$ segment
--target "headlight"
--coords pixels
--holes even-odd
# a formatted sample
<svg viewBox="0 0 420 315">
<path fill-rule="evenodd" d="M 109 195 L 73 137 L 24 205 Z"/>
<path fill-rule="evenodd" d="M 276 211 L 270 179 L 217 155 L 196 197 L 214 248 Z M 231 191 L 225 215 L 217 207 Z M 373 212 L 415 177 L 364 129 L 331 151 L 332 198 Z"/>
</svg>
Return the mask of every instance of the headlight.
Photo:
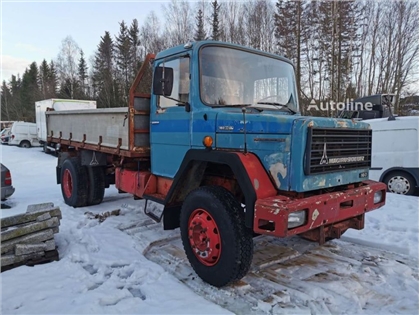
<svg viewBox="0 0 420 315">
<path fill-rule="evenodd" d="M 382 201 L 383 193 L 383 191 L 378 191 L 374 193 L 374 204 L 376 204 Z"/>
<path fill-rule="evenodd" d="M 288 219 L 288 229 L 300 226 L 306 223 L 306 210 L 300 210 L 302 211 L 293 212 L 289 214 Z"/>
</svg>

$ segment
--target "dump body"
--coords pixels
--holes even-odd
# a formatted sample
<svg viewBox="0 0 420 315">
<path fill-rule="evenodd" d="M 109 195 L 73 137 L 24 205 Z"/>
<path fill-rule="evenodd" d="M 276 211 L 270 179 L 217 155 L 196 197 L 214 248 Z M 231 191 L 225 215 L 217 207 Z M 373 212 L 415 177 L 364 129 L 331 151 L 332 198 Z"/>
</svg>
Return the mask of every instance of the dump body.
<svg viewBox="0 0 420 315">
<path fill-rule="evenodd" d="M 47 142 L 46 111 L 60 111 L 73 110 L 92 109 L 96 109 L 96 101 L 84 100 L 53 99 L 49 99 L 35 102 L 35 109 L 36 117 L 37 131 L 38 137 L 41 143 Z"/>
<path fill-rule="evenodd" d="M 53 111 L 46 111 L 48 140 L 53 142 L 68 145 L 75 147 L 84 148 L 100 152 L 111 153 L 124 156 L 137 156 L 146 155 L 149 150 L 149 141 L 148 132 L 136 133 L 136 130 L 149 130 L 149 119 L 147 114 L 139 115 L 135 115 L 131 121 L 135 128 L 130 128 L 129 110 L 126 106 L 122 108 L 91 109 L 83 110 Z"/>
</svg>

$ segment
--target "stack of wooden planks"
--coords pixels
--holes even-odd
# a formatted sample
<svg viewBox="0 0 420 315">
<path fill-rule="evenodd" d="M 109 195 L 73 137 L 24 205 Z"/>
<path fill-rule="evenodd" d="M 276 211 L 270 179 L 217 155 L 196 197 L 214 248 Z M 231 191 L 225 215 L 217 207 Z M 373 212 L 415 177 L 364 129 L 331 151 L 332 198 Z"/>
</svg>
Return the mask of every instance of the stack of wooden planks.
<svg viewBox="0 0 420 315">
<path fill-rule="evenodd" d="M 54 233 L 58 234 L 61 216 L 61 212 L 59 207 L 54 207 L 54 203 L 42 203 L 44 204 L 29 205 L 25 213 L 1 219 L 1 272 L 23 265 L 32 266 L 38 264 L 59 260 L 59 257 L 54 238 Z"/>
</svg>

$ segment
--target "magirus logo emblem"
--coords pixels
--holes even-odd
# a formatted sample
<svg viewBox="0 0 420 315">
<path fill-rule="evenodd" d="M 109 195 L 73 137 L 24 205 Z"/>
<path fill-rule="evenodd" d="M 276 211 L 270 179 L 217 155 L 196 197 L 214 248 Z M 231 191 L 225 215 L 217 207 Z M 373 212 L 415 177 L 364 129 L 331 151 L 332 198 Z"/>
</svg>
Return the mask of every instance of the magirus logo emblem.
<svg viewBox="0 0 420 315">
<path fill-rule="evenodd" d="M 365 156 L 356 156 L 344 157 L 340 157 L 328 158 L 327 154 L 327 150 L 326 143 L 324 143 L 323 155 L 322 156 L 319 164 L 322 165 L 328 165 L 348 163 L 362 162 L 365 160 Z"/>
<path fill-rule="evenodd" d="M 323 165 L 328 164 L 328 159 L 327 152 L 326 143 L 324 143 L 323 155 L 322 156 L 320 161 L 320 165 Z"/>
</svg>

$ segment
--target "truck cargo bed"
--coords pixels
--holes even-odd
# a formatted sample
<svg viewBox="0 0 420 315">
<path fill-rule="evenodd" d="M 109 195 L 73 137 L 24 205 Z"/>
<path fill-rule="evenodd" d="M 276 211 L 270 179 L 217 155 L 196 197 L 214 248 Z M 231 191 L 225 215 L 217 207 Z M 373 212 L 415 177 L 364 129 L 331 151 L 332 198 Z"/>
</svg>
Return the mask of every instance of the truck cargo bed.
<svg viewBox="0 0 420 315">
<path fill-rule="evenodd" d="M 49 141 L 81 148 L 133 157 L 138 156 L 145 156 L 149 155 L 149 115 L 136 115 L 135 120 L 129 119 L 129 111 L 127 106 L 122 108 L 90 109 L 85 110 L 51 111 L 46 113 L 47 121 L 47 129 Z M 134 136 L 130 130 L 143 130 L 146 132 Z M 134 122 L 136 128 L 129 128 L 130 120 Z M 132 137 L 132 142 L 129 142 Z M 131 148 L 130 143 L 133 143 Z"/>
</svg>

